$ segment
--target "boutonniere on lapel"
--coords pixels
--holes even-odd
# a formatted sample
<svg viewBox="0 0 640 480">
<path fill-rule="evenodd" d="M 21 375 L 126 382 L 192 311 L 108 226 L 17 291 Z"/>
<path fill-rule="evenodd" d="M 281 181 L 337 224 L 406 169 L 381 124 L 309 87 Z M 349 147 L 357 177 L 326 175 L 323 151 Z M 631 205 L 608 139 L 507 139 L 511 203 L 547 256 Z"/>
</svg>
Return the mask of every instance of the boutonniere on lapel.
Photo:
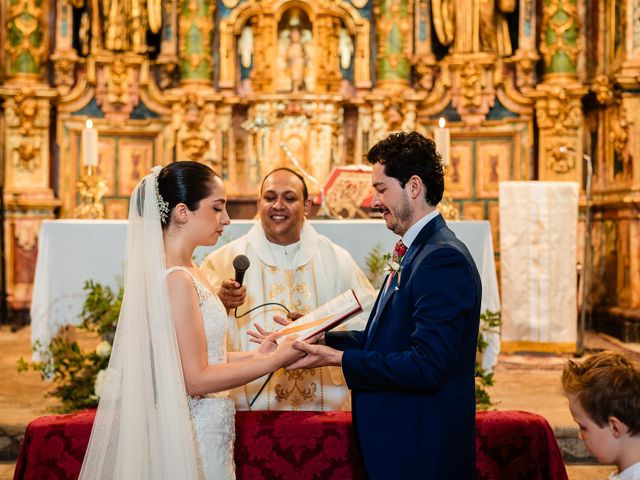
<svg viewBox="0 0 640 480">
<path fill-rule="evenodd" d="M 401 274 L 402 268 L 401 263 L 403 258 L 407 251 L 407 247 L 400 239 L 396 244 L 392 255 L 386 254 L 384 257 L 387 262 L 387 270 L 390 274 L 389 281 L 392 282 L 394 275 L 397 275 L 397 282 L 394 290 L 398 290 L 400 286 Z"/>
</svg>

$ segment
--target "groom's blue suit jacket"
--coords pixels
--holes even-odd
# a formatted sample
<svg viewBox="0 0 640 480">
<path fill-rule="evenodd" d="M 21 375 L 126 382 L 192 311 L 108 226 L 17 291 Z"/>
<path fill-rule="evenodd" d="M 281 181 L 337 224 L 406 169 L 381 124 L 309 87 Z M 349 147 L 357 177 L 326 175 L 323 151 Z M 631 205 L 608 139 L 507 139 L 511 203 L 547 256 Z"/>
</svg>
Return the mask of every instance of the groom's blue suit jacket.
<svg viewBox="0 0 640 480">
<path fill-rule="evenodd" d="M 423 228 L 403 259 L 399 286 L 379 294 L 365 331 L 338 332 L 327 334 L 326 344 L 344 351 L 342 369 L 353 398 L 353 418 L 368 477 L 372 479 L 434 479 L 469 480 L 475 477 L 475 392 L 474 375 L 481 300 L 481 282 L 476 266 L 465 245 L 457 239 L 439 214 Z"/>
</svg>

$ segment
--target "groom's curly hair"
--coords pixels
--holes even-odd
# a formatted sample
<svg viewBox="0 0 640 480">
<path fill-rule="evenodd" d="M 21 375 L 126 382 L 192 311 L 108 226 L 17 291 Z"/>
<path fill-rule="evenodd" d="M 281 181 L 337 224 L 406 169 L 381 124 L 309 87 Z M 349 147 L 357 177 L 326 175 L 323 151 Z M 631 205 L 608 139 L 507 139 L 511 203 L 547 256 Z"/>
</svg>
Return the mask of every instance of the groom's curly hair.
<svg viewBox="0 0 640 480">
<path fill-rule="evenodd" d="M 410 133 L 402 132 L 394 133 L 374 145 L 365 156 L 370 164 L 379 163 L 383 165 L 385 174 L 398 180 L 403 188 L 411 177 L 415 175 L 420 177 L 425 187 L 425 198 L 428 204 L 435 206 L 441 201 L 444 189 L 444 171 L 441 156 L 437 151 L 435 142 L 415 131 Z"/>
</svg>

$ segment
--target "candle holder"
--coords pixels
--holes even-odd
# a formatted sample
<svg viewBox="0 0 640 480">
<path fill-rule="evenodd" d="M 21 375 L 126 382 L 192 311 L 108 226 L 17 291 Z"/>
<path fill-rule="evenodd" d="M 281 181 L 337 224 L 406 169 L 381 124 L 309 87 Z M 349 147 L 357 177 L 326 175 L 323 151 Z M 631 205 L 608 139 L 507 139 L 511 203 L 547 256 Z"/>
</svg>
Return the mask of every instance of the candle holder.
<svg viewBox="0 0 640 480">
<path fill-rule="evenodd" d="M 437 207 L 441 214 L 445 220 L 455 221 L 459 221 L 459 208 L 454 202 L 450 194 L 444 192 L 442 200 L 439 203 Z"/>
<path fill-rule="evenodd" d="M 437 207 L 441 214 L 445 220 L 458 221 L 459 219 L 459 209 L 457 205 L 453 200 L 452 196 L 444 190 L 443 196 Z M 445 179 L 446 178 L 447 166 L 444 166 Z"/>
<path fill-rule="evenodd" d="M 77 183 L 77 188 L 80 200 L 74 211 L 75 217 L 81 219 L 100 219 L 104 218 L 104 206 L 101 199 L 107 190 L 106 182 L 98 175 L 96 175 L 92 166 L 84 166 L 84 171 Z"/>
</svg>

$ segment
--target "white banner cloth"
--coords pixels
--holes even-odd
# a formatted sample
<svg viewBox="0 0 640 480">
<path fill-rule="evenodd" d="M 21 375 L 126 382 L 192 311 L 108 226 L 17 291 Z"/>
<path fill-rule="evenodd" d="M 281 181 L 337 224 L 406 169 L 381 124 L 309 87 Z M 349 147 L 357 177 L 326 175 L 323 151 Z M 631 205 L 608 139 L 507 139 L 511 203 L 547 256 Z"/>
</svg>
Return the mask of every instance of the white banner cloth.
<svg viewBox="0 0 640 480">
<path fill-rule="evenodd" d="M 502 306 L 502 342 L 575 343 L 577 331 L 577 291 L 576 248 L 578 204 L 578 184 L 574 182 L 500 182 L 500 243 Z"/>
</svg>

